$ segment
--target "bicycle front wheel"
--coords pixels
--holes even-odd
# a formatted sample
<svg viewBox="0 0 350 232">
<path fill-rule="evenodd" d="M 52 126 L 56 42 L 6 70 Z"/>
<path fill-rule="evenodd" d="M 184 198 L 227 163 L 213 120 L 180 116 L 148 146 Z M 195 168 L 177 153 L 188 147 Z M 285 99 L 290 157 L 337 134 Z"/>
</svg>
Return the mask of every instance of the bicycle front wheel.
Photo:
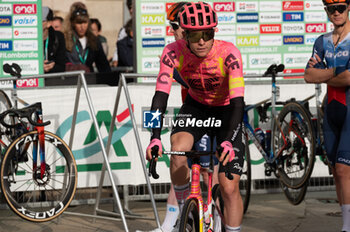
<svg viewBox="0 0 350 232">
<path fill-rule="evenodd" d="M 222 198 L 219 184 L 216 184 L 212 189 L 212 194 L 213 198 L 214 206 L 215 207 L 213 211 L 214 217 L 214 231 L 219 231 L 223 232 L 227 231 L 225 229 L 224 210 L 225 212 L 224 206 L 224 202 Z"/>
<path fill-rule="evenodd" d="M 185 204 L 183 208 L 180 220 L 180 227 L 179 232 L 186 232 L 190 231 L 194 232 L 198 232 L 200 231 L 199 214 L 198 204 L 196 199 L 191 198 L 191 199 L 186 200 Z"/>
<path fill-rule="evenodd" d="M 243 202 L 244 210 L 244 214 L 246 213 L 249 205 L 251 190 L 251 162 L 249 146 L 249 141 L 247 137 L 246 135 L 245 144 L 245 157 L 244 161 L 242 174 L 240 178 L 239 187 Z"/>
<path fill-rule="evenodd" d="M 0 90 L 0 113 L 4 112 L 12 108 L 12 104 L 7 94 L 2 90 Z M 11 139 L 11 135 L 10 130 L 7 129 L 7 128 L 0 124 L 1 141 L 0 143 L 1 147 L 6 148 L 10 143 Z M 13 116 L 9 116 L 5 118 L 4 119 L 4 120 L 7 124 L 12 125 L 16 124 L 15 123 L 15 120 Z"/>
<path fill-rule="evenodd" d="M 22 135 L 12 142 L 6 152 L 1 165 L 0 176 L 1 174 L 1 189 L 8 204 L 15 213 L 24 219 L 35 222 L 44 222 L 55 218 L 63 213 L 73 199 L 75 193 L 77 182 L 77 167 L 72 152 L 63 140 L 54 134 L 46 131 L 44 132 L 45 146 L 44 151 L 40 150 L 40 156 L 38 153 L 39 136 L 37 131 L 32 131 Z M 44 172 L 40 169 L 44 168 Z"/>
<path fill-rule="evenodd" d="M 314 166 L 315 156 L 315 137 L 310 116 L 300 104 L 296 102 L 290 102 L 283 107 L 278 116 L 278 119 L 274 127 L 274 136 L 273 143 L 274 155 L 277 156 L 277 174 L 282 182 L 289 188 L 298 189 L 304 185 L 311 175 Z"/>
</svg>

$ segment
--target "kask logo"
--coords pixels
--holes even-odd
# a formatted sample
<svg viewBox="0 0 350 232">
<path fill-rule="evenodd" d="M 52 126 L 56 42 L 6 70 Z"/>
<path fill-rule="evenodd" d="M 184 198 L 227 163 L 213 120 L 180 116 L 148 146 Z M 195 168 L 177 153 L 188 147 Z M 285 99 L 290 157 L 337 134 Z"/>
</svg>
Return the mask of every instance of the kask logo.
<svg viewBox="0 0 350 232">
<path fill-rule="evenodd" d="M 215 11 L 218 12 L 231 12 L 235 11 L 235 7 L 234 2 L 214 2 L 214 5 L 213 6 Z"/>
<path fill-rule="evenodd" d="M 165 16 L 161 14 L 155 14 L 153 15 L 142 15 L 141 19 L 141 23 L 144 24 L 164 24 L 165 22 Z"/>
<path fill-rule="evenodd" d="M 12 44 L 12 41 L 0 41 L 0 51 L 12 51 L 12 46 L 13 48 Z"/>
<path fill-rule="evenodd" d="M 304 36 L 283 36 L 283 44 L 304 44 Z"/>
<path fill-rule="evenodd" d="M 283 10 L 286 11 L 300 11 L 304 10 L 304 2 L 302 1 L 283 1 Z"/>
<path fill-rule="evenodd" d="M 16 14 L 36 14 L 37 12 L 37 5 L 35 4 L 14 4 L 13 7 L 13 13 Z"/>
<path fill-rule="evenodd" d="M 11 26 L 12 24 L 11 16 L 0 16 L 0 26 Z"/>
<path fill-rule="evenodd" d="M 304 16 L 303 12 L 295 12 L 291 13 L 283 13 L 283 21 L 304 21 Z"/>
</svg>

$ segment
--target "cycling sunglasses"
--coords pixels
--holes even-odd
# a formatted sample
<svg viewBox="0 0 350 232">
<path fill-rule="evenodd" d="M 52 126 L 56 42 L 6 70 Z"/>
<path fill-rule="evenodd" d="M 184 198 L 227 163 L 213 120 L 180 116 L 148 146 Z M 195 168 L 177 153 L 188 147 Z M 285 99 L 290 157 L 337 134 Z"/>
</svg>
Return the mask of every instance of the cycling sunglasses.
<svg viewBox="0 0 350 232">
<path fill-rule="evenodd" d="M 332 6 L 327 6 L 325 7 L 328 13 L 333 14 L 334 14 L 336 10 L 337 11 L 341 14 L 348 8 L 348 5 L 330 5 Z"/>
<path fill-rule="evenodd" d="M 170 22 L 170 24 L 173 30 L 176 31 L 178 28 L 179 30 L 179 25 L 178 24 L 174 22 Z"/>
<path fill-rule="evenodd" d="M 87 10 L 85 9 L 80 8 L 76 9 L 73 13 L 73 15 L 78 16 L 83 15 L 87 15 Z"/>
<path fill-rule="evenodd" d="M 200 39 L 203 39 L 204 41 L 208 41 L 214 38 L 214 35 L 215 33 L 213 29 L 209 30 L 201 31 L 189 31 L 186 33 L 187 37 L 188 40 L 192 43 L 196 43 L 200 41 Z"/>
</svg>

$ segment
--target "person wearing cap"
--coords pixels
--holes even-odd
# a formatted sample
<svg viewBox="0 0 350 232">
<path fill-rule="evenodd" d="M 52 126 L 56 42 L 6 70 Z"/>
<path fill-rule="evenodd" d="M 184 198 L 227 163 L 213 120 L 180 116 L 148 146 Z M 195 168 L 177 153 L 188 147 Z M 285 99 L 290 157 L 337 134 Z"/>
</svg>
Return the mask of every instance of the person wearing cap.
<svg viewBox="0 0 350 232">
<path fill-rule="evenodd" d="M 350 135 L 350 47 L 350 19 L 349 21 L 350 0 L 322 0 L 325 6 L 325 10 L 330 21 L 335 26 L 333 31 L 322 35 L 317 38 L 314 44 L 313 53 L 307 65 L 304 77 L 306 82 L 311 83 L 323 83 L 327 84 L 327 98 L 324 111 L 323 126 L 324 142 L 328 159 L 332 168 L 332 173 L 335 181 L 337 197 L 342 210 L 343 225 L 342 231 L 350 232 L 350 145 L 349 141 Z"/>
<path fill-rule="evenodd" d="M 76 2 L 71 5 L 70 11 L 66 19 L 64 20 L 65 24 L 64 32 L 66 44 L 66 54 L 68 61 L 66 65 L 66 70 L 78 70 L 82 69 L 88 72 L 94 72 L 94 63 L 99 73 L 100 72 L 111 72 L 111 70 L 105 54 L 102 47 L 101 43 L 98 39 L 93 33 L 89 21 L 89 16 L 88 11 L 84 3 L 80 2 Z"/>
<path fill-rule="evenodd" d="M 43 28 L 44 58 L 44 63 L 43 65 L 45 73 L 64 72 L 65 70 L 66 59 L 65 52 L 65 42 L 63 33 L 54 30 L 54 29 L 51 25 L 53 18 L 53 11 L 48 7 L 44 6 L 42 9 L 42 24 Z"/>
<path fill-rule="evenodd" d="M 159 113 L 161 118 L 166 110 L 167 102 L 174 76 L 174 68 L 178 71 L 182 80 L 189 88 L 186 98 L 175 120 L 180 123 L 174 124 L 171 134 L 171 151 L 190 151 L 195 143 L 209 130 L 200 123 L 213 117 L 217 124 L 209 128 L 214 132 L 219 146 L 222 150 L 218 156 L 220 162 L 219 173 L 219 180 L 220 188 L 225 207 L 225 231 L 240 231 L 243 215 L 243 204 L 239 189 L 239 182 L 243 167 L 244 155 L 243 129 L 244 93 L 244 84 L 241 53 L 232 43 L 214 39 L 215 31 L 218 21 L 216 13 L 209 4 L 202 2 L 188 2 L 182 7 L 178 16 L 180 27 L 184 29 L 184 39 L 179 39 L 165 47 L 160 61 L 160 69 L 157 80 L 155 94 L 152 100 L 151 112 Z M 183 156 L 172 155 L 170 162 L 170 174 L 172 183 L 176 191 L 176 197 L 181 212 L 184 203 L 189 194 L 189 170 L 187 164 L 187 158 Z M 162 157 L 161 128 L 152 128 L 151 139 L 150 143 L 146 150 L 146 160 L 152 160 L 151 152 L 153 148 L 159 148 L 158 155 Z M 185 122 L 199 122 L 192 124 Z M 174 227 L 174 231 L 179 229 Z"/>
</svg>

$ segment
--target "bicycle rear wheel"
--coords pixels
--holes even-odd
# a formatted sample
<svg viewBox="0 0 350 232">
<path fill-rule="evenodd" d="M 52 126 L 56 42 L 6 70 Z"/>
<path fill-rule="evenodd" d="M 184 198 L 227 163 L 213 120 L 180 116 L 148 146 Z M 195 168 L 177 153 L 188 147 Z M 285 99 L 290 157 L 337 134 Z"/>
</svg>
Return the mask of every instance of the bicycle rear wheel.
<svg viewBox="0 0 350 232">
<path fill-rule="evenodd" d="M 46 131 L 44 132 L 45 142 L 45 172 L 41 177 L 41 167 L 39 163 L 36 168 L 34 164 L 42 161 L 41 157 L 38 153 L 38 160 L 34 161 L 35 155 L 38 151 L 37 145 L 39 136 L 37 131 L 32 131 L 22 135 L 12 142 L 8 148 L 2 161 L 0 173 L 2 191 L 7 202 L 11 209 L 19 216 L 27 220 L 35 222 L 44 222 L 55 218 L 61 214 L 67 208 L 74 196 L 77 183 L 77 169 L 74 157 L 71 151 L 64 141 L 56 135 Z"/>
<path fill-rule="evenodd" d="M 191 199 L 186 200 L 185 204 L 183 208 L 180 220 L 180 223 L 179 232 L 186 232 L 190 231 L 195 232 L 199 232 L 200 230 L 199 215 L 198 204 L 196 199 L 191 198 Z"/>
<path fill-rule="evenodd" d="M 12 108 L 12 104 L 7 94 L 2 90 L 0 90 L 0 113 L 1 113 Z M 10 144 L 11 138 L 11 133 L 9 129 L 0 124 L 1 141 L 4 143 L 2 143 L 0 142 L 1 147 L 7 148 L 5 147 Z M 10 116 L 9 116 L 4 119 L 6 123 L 10 125 L 14 125 L 15 124 L 15 120 L 14 117 Z"/>
<path fill-rule="evenodd" d="M 290 102 L 283 107 L 278 116 L 278 120 L 275 124 L 274 131 L 273 147 L 275 156 L 277 156 L 277 174 L 282 182 L 289 188 L 293 188 L 296 189 L 302 187 L 311 175 L 314 166 L 315 156 L 315 137 L 310 116 L 300 104 L 296 102 Z"/>
<path fill-rule="evenodd" d="M 240 179 L 239 186 L 240 192 L 242 197 L 244 209 L 244 214 L 246 213 L 249 205 L 251 190 L 251 162 L 249 146 L 249 141 L 246 135 L 245 146 L 245 157 L 243 167 L 243 171 Z"/>
<path fill-rule="evenodd" d="M 222 198 L 220 189 L 219 184 L 216 184 L 212 189 L 212 195 L 215 208 L 213 211 L 214 215 L 214 229 L 220 230 L 221 228 L 221 232 L 225 232 L 224 212 L 224 202 Z"/>
<path fill-rule="evenodd" d="M 280 186 L 284 194 L 288 200 L 292 205 L 297 205 L 301 203 L 304 199 L 307 191 L 307 181 L 301 188 L 295 189 L 289 188 L 282 182 L 280 182 Z"/>
</svg>

